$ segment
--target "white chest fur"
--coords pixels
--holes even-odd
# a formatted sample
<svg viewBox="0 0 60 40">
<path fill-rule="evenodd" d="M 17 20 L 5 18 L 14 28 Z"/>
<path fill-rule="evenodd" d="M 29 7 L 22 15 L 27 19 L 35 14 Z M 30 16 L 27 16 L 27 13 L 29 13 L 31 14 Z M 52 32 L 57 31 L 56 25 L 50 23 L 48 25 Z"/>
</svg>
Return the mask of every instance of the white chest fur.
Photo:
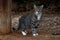
<svg viewBox="0 0 60 40">
<path fill-rule="evenodd" d="M 37 20 L 40 20 L 42 14 L 40 14 L 37 16 Z"/>
<path fill-rule="evenodd" d="M 37 15 L 37 20 L 40 20 L 42 13 L 39 14 L 38 12 L 34 13 Z"/>
</svg>

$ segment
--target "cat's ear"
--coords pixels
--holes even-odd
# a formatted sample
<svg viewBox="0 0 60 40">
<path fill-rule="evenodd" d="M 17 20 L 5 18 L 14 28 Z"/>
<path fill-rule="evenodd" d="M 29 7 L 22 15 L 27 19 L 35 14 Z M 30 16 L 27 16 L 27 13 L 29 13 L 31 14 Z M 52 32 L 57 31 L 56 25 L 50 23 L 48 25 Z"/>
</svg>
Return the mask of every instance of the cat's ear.
<svg viewBox="0 0 60 40">
<path fill-rule="evenodd" d="M 38 9 L 36 5 L 34 3 L 34 8 L 35 10 Z"/>
<path fill-rule="evenodd" d="M 40 11 L 42 11 L 44 5 L 41 5 L 39 8 Z"/>
</svg>

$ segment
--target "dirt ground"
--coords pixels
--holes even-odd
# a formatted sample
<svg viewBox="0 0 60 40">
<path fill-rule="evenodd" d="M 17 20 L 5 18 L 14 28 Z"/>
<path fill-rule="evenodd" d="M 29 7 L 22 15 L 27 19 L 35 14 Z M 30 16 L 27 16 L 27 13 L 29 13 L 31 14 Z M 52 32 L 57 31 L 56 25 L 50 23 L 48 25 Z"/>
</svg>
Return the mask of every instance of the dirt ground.
<svg viewBox="0 0 60 40">
<path fill-rule="evenodd" d="M 60 20 L 60 14 L 59 13 L 57 14 L 57 12 L 49 12 L 50 10 L 48 11 L 47 10 L 45 12 L 43 12 L 44 14 L 43 14 L 42 20 L 40 24 L 41 27 L 39 28 L 39 35 L 35 37 L 32 36 L 31 32 L 28 33 L 27 36 L 23 36 L 20 32 L 17 32 L 15 33 L 15 32 L 11 32 L 12 33 L 6 34 L 6 35 L 0 35 L 0 40 L 60 40 L 60 35 L 52 35 L 52 33 L 54 33 L 54 32 L 57 33 L 57 34 L 60 33 L 60 30 L 59 29 L 60 29 L 59 27 L 60 25 L 59 25 L 60 23 L 59 23 L 60 21 L 59 20 Z M 57 19 L 56 21 L 55 19 Z M 57 24 L 55 24 L 56 22 Z M 56 28 L 58 28 L 58 30 Z M 56 14 L 53 14 L 56 13 Z M 52 26 L 52 25 L 54 25 Z M 58 14 L 59 14 L 59 15 Z M 13 17 L 14 18 L 14 17 Z M 57 25 L 58 25 L 58 26 Z M 55 31 L 54 30 L 55 30 Z M 56 30 L 57 30 L 57 31 Z M 59 30 L 59 31 L 58 30 Z"/>
<path fill-rule="evenodd" d="M 30 34 L 29 34 L 26 36 L 22 36 L 22 34 L 20 33 L 9 33 L 11 34 L 4 35 L 0 35 L 0 40 L 60 40 L 60 35 L 54 35 L 46 34 L 44 33 L 45 34 L 39 33 L 39 35 L 35 37 L 34 37 Z"/>
</svg>

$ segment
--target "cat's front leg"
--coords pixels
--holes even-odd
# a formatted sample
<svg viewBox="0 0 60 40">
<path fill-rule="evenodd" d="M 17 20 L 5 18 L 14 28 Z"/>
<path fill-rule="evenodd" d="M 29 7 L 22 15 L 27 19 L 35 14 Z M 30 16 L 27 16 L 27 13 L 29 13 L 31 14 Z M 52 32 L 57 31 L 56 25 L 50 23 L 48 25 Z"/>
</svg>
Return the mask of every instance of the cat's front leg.
<svg viewBox="0 0 60 40">
<path fill-rule="evenodd" d="M 32 32 L 33 36 L 37 36 L 38 34 L 38 30 L 39 22 L 37 21 L 38 22 L 33 23 L 35 22 L 32 22 L 31 27 L 32 28 Z"/>
<path fill-rule="evenodd" d="M 38 34 L 38 29 L 39 28 L 36 27 L 32 28 L 32 34 L 33 36 L 37 36 Z"/>
</svg>

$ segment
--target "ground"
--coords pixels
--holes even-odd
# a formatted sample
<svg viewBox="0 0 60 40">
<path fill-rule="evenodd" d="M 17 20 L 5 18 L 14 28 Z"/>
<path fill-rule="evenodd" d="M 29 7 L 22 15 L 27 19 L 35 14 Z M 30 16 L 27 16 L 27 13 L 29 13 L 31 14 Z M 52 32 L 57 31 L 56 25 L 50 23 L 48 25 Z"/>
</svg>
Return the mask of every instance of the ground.
<svg viewBox="0 0 60 40">
<path fill-rule="evenodd" d="M 60 40 L 60 35 L 56 35 L 44 34 L 39 33 L 39 35 L 35 37 L 34 37 L 30 34 L 29 34 L 26 36 L 21 35 L 21 32 L 20 34 L 18 33 L 9 33 L 11 34 L 4 35 L 0 35 L 0 40 Z"/>
</svg>

